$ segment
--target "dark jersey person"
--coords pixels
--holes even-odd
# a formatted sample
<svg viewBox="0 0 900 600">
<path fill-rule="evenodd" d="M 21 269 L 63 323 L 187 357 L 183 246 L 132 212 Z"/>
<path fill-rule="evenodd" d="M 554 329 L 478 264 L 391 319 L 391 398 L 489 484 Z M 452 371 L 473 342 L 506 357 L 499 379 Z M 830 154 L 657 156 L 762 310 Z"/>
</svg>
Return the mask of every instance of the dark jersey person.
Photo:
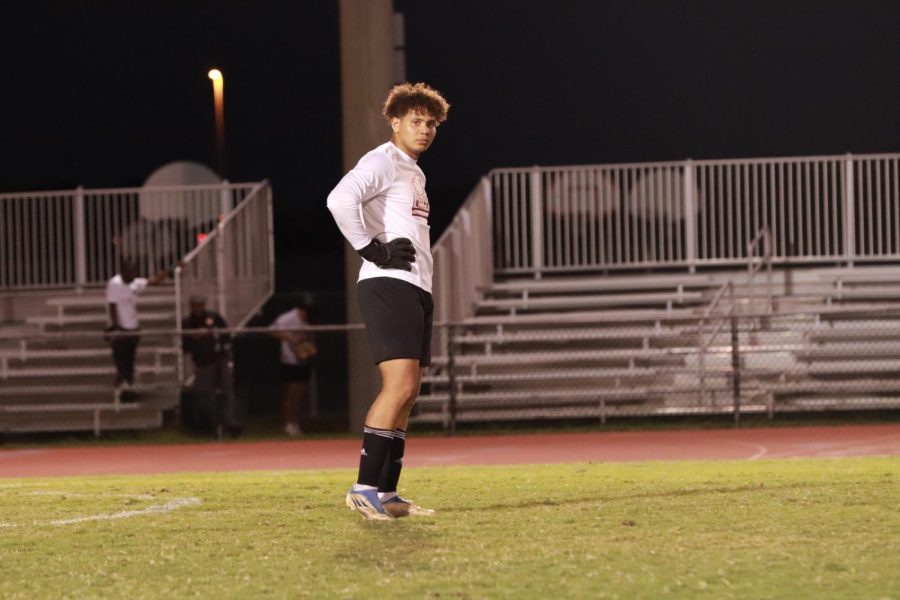
<svg viewBox="0 0 900 600">
<path fill-rule="evenodd" d="M 439 92 L 424 83 L 404 83 L 391 88 L 382 110 L 392 133 L 390 140 L 368 152 L 329 194 L 327 204 L 342 234 L 363 259 L 358 281 L 358 298 L 373 358 L 381 374 L 382 386 L 366 417 L 358 478 L 346 496 L 346 504 L 369 520 L 390 520 L 400 516 L 434 514 L 397 495 L 397 486 L 402 465 L 409 414 L 417 396 L 423 371 L 430 363 L 433 306 L 431 292 L 433 266 L 428 221 L 430 207 L 425 188 L 425 176 L 416 161 L 433 143 L 439 124 L 446 120 L 449 105 Z"/>
<path fill-rule="evenodd" d="M 206 300 L 203 296 L 195 295 L 190 298 L 190 313 L 182 322 L 182 329 L 187 331 L 182 337 L 182 350 L 191 355 L 194 368 L 193 390 L 206 395 L 216 406 L 216 421 L 219 437 L 225 432 L 232 436 L 238 436 L 243 428 L 238 414 L 234 384 L 232 350 L 231 352 L 232 336 L 216 330 L 227 328 L 227 323 L 221 315 L 206 308 Z M 220 394 L 223 401 L 221 406 L 217 400 Z"/>
</svg>

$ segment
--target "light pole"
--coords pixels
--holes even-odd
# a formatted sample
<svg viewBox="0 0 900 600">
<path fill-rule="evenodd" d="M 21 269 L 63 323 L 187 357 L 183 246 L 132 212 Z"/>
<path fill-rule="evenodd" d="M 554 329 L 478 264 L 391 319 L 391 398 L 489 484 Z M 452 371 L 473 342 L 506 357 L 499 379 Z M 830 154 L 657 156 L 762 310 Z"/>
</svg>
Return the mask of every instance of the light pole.
<svg viewBox="0 0 900 600">
<path fill-rule="evenodd" d="M 208 72 L 208 77 L 212 80 L 214 101 L 216 137 L 216 148 L 219 174 L 223 179 L 226 178 L 226 173 L 224 119 L 224 80 L 222 72 L 218 69 L 214 68 Z"/>
</svg>

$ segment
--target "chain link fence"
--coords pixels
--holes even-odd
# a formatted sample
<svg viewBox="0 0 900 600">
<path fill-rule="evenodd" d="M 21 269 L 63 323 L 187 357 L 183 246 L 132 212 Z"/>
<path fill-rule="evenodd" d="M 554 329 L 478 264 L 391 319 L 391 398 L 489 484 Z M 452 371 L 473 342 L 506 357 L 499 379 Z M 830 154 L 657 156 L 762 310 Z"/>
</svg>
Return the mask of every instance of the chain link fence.
<svg viewBox="0 0 900 600">
<path fill-rule="evenodd" d="M 900 408 L 900 308 L 861 312 L 838 311 L 767 315 L 715 315 L 708 318 L 679 318 L 636 323 L 578 322 L 474 323 L 448 325 L 447 343 L 424 381 L 414 420 L 439 424 L 452 431 L 459 423 L 494 421 L 591 419 L 603 423 L 616 416 L 731 415 L 737 423 L 742 415 L 759 414 Z"/>
<path fill-rule="evenodd" d="M 722 314 L 629 322 L 508 320 L 501 322 L 480 319 L 434 326 L 433 365 L 426 371 L 411 422 L 452 431 L 464 424 L 539 420 L 604 422 L 615 417 L 690 415 L 728 415 L 738 423 L 742 415 L 900 408 L 900 307 L 872 311 L 822 310 L 773 315 Z M 95 430 L 158 427 L 166 411 L 177 411 L 183 390 L 190 385 L 191 360 L 186 358 L 183 379 L 179 378 L 180 335 L 172 326 L 144 329 L 137 352 L 135 389 L 138 402 L 125 405 L 116 400 L 113 383 L 115 372 L 108 342 L 101 331 L 70 325 L 64 330 L 48 326 L 43 332 L 4 337 L 0 343 L 0 431 Z M 311 325 L 303 331 L 314 340 L 318 353 L 309 363 L 311 374 L 309 396 L 302 418 L 333 431 L 345 429 L 348 415 L 348 347 L 368 344 L 361 325 Z M 281 343 L 269 329 L 277 311 L 269 311 L 235 333 L 232 350 L 235 385 L 243 414 L 281 417 Z"/>
</svg>

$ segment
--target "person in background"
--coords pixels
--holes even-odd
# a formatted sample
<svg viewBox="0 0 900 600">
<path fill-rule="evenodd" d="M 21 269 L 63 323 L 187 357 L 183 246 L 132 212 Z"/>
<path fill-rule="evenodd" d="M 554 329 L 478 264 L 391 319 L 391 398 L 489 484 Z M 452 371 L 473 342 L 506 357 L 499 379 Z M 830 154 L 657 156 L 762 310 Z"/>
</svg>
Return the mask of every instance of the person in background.
<svg viewBox="0 0 900 600">
<path fill-rule="evenodd" d="M 215 408 L 214 412 L 218 437 L 222 439 L 224 432 L 233 437 L 239 436 L 243 429 L 238 413 L 234 386 L 232 344 L 232 336 L 228 333 L 221 333 L 216 330 L 227 328 L 227 323 L 220 314 L 206 308 L 206 299 L 199 295 L 192 295 L 189 300 L 191 313 L 182 321 L 182 329 L 188 331 L 182 337 L 182 350 L 191 355 L 194 368 L 193 390 L 207 397 Z M 225 401 L 222 405 L 219 401 L 219 393 Z"/>
<path fill-rule="evenodd" d="M 309 383 L 311 375 L 311 361 L 318 353 L 310 332 L 304 331 L 309 322 L 308 312 L 304 306 L 297 304 L 290 310 L 280 315 L 272 324 L 273 335 L 281 341 L 280 354 L 282 389 L 282 408 L 285 433 L 293 438 L 303 434 L 299 417 L 308 412 Z"/>
<path fill-rule="evenodd" d="M 166 279 L 168 272 L 162 271 L 149 278 L 137 277 L 137 262 L 131 258 L 122 258 L 120 272 L 108 281 L 105 294 L 108 308 L 108 324 L 105 331 L 114 335 L 109 335 L 116 372 L 114 384 L 116 401 L 128 401 L 134 398 L 134 384 L 136 351 L 140 339 L 138 333 L 140 326 L 137 308 L 137 297 L 150 285 L 158 285 Z"/>
</svg>

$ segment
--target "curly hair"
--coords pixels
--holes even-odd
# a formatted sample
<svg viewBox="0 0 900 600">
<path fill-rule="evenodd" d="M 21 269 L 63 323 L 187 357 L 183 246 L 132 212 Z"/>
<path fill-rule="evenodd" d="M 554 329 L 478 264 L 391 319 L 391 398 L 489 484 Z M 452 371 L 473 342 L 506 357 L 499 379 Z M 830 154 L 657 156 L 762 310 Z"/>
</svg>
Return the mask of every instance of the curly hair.
<svg viewBox="0 0 900 600">
<path fill-rule="evenodd" d="M 402 83 L 394 86 L 390 91 L 385 101 L 382 113 L 386 119 L 401 118 L 411 111 L 420 111 L 430 114 L 438 123 L 442 123 L 446 120 L 450 105 L 438 91 L 423 83 Z"/>
</svg>

